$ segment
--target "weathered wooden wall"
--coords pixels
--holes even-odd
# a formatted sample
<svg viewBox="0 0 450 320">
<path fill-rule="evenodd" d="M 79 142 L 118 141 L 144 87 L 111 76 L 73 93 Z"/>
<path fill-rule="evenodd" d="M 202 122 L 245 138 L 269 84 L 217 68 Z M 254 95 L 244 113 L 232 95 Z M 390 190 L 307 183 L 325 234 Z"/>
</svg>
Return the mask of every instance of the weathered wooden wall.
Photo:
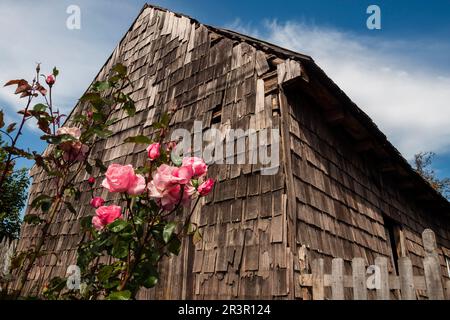
<svg viewBox="0 0 450 320">
<path fill-rule="evenodd" d="M 202 120 L 204 129 L 211 126 L 212 111 L 217 105 L 222 107 L 221 123 L 213 125 L 219 129 L 234 128 L 277 128 L 280 122 L 276 94 L 265 96 L 265 87 L 258 84 L 258 79 L 271 70 L 264 54 L 248 44 L 230 40 L 183 16 L 150 7 L 143 11 L 96 78 L 103 79 L 110 67 L 119 61 L 128 66 L 134 87 L 133 97 L 137 103 L 137 112 L 134 118 L 126 117 L 121 110 L 111 116 L 120 119 L 110 127 L 117 134 L 98 144 L 92 158 L 101 158 L 105 164 L 115 163 L 141 165 L 146 157 L 143 146 L 121 143 L 125 138 L 138 134 L 150 134 L 151 126 L 159 114 L 172 108 L 177 108 L 171 123 L 173 129 L 180 127 L 190 129 L 194 120 Z M 162 274 L 157 290 L 144 290 L 140 296 L 145 299 L 182 298 L 216 298 L 285 297 L 292 292 L 286 286 L 288 275 L 292 275 L 292 257 L 287 257 L 285 227 L 286 203 L 283 168 L 274 176 L 259 175 L 259 165 L 213 165 L 210 169 L 211 176 L 220 178 L 214 194 L 206 199 L 206 204 L 192 216 L 201 228 L 203 240 L 194 247 L 187 242 L 179 256 L 166 259 L 161 266 Z M 95 213 L 89 206 L 89 193 L 83 193 L 75 216 L 67 211 L 57 217 L 44 248 L 49 254 L 39 259 L 26 285 L 25 292 L 36 293 L 51 276 L 64 276 L 68 265 L 75 263 L 77 244 L 82 241 L 78 219 Z M 34 167 L 30 201 L 40 193 L 49 191 L 51 187 L 44 172 Z M 24 250 L 34 243 L 39 234 L 37 226 L 24 225 L 18 250 Z M 99 194 L 110 202 L 116 199 L 99 186 L 102 179 L 98 178 L 96 186 Z M 81 174 L 77 179 L 82 191 L 86 189 L 87 174 Z M 83 112 L 83 106 L 78 104 L 71 115 Z"/>
<path fill-rule="evenodd" d="M 410 257 L 413 263 L 414 272 L 419 275 L 423 274 L 422 258 L 424 257 L 424 250 L 421 240 L 421 233 L 426 227 L 436 231 L 442 274 L 448 278 L 448 273 L 444 257 L 449 256 L 450 242 L 450 218 L 414 204 L 416 199 L 398 191 L 397 181 L 390 180 L 379 173 L 379 164 L 358 152 L 352 140 L 341 131 L 328 123 L 318 107 L 309 99 L 297 94 L 287 93 L 290 117 L 290 140 L 293 176 L 296 197 L 297 227 L 297 245 L 306 245 L 309 259 L 324 258 L 326 272 L 331 272 L 331 261 L 333 257 L 343 258 L 347 272 L 351 272 L 351 260 L 355 257 L 363 257 L 366 265 L 373 264 L 376 256 L 385 256 L 390 258 L 390 250 L 384 225 L 383 215 L 398 221 L 403 227 L 405 241 L 406 255 Z"/>
<path fill-rule="evenodd" d="M 353 257 L 363 257 L 367 263 L 373 262 L 375 254 L 387 255 L 386 236 L 381 215 L 386 214 L 404 223 L 409 255 L 420 273 L 419 259 L 424 256 L 419 234 L 427 226 L 436 232 L 439 245 L 450 249 L 448 222 L 413 206 L 407 197 L 397 192 L 394 183 L 384 180 L 372 170 L 371 164 L 354 151 L 350 143 L 323 120 L 318 110 L 308 103 L 299 89 L 294 96 L 281 93 L 279 84 L 304 74 L 301 65 L 288 59 L 292 53 L 236 34 L 203 25 L 190 18 L 148 5 L 144 9 L 96 78 L 102 79 L 117 61 L 128 66 L 134 87 L 132 94 L 137 106 L 136 117 L 130 118 L 118 110 L 111 117 L 119 119 L 111 126 L 114 136 L 99 143 L 93 153 L 93 158 L 101 158 L 106 165 L 113 163 L 142 165 L 146 156 L 144 146 L 122 143 L 125 138 L 139 134 L 150 135 L 151 125 L 161 113 L 172 108 L 176 109 L 170 128 L 192 128 L 194 119 L 203 121 L 203 127 L 254 129 L 278 128 L 282 137 L 281 166 L 276 176 L 259 175 L 260 165 L 212 165 L 209 173 L 220 180 L 214 192 L 192 216 L 203 234 L 203 239 L 195 245 L 185 240 L 180 255 L 162 261 L 160 283 L 156 289 L 141 291 L 140 299 L 187 299 L 308 298 L 308 291 L 296 279 L 299 272 L 307 272 L 311 259 L 324 256 L 327 269 L 332 257 L 343 257 L 347 266 Z M 31 273 L 25 288 L 27 293 L 36 293 L 51 276 L 64 276 L 68 265 L 75 263 L 77 246 L 81 240 L 79 219 L 95 213 L 88 204 L 90 195 L 86 192 L 82 195 L 75 215 L 67 211 L 58 216 L 51 228 L 51 235 L 45 245 L 48 255 L 41 257 Z M 52 190 L 44 172 L 34 167 L 30 201 L 42 192 Z M 24 225 L 18 251 L 29 249 L 39 234 L 37 227 Z M 100 186 L 100 176 L 95 185 L 98 194 L 111 203 L 117 199 Z M 221 108 L 221 122 L 212 124 L 213 108 Z M 87 190 L 87 174 L 82 174 L 77 178 L 81 190 Z M 83 112 L 83 105 L 78 104 L 71 115 Z"/>
</svg>

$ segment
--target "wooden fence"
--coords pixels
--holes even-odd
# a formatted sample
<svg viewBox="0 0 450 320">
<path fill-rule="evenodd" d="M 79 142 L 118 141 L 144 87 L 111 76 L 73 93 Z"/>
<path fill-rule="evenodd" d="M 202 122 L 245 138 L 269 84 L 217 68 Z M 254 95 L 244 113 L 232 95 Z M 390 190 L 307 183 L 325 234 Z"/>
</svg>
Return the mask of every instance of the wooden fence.
<svg viewBox="0 0 450 320">
<path fill-rule="evenodd" d="M 314 260 L 311 265 L 311 274 L 304 274 L 300 276 L 300 285 L 304 287 L 312 287 L 312 300 L 321 300 L 325 299 L 325 287 L 331 287 L 331 299 L 336 300 L 344 300 L 349 294 L 345 295 L 345 288 L 351 288 L 353 293 L 352 298 L 355 300 L 367 300 L 374 296 L 379 300 L 388 300 L 392 297 L 391 290 L 396 291 L 398 299 L 405 300 L 416 300 L 418 297 L 416 289 L 426 293 L 426 297 L 431 300 L 437 300 L 450 299 L 450 280 L 444 281 L 441 275 L 441 268 L 437 251 L 435 236 L 433 230 L 427 229 L 422 234 L 422 238 L 425 254 L 423 259 L 424 275 L 422 276 L 413 275 L 413 270 L 411 260 L 407 257 L 400 257 L 398 260 L 398 276 L 389 274 L 388 269 L 388 259 L 385 257 L 377 257 L 371 271 L 375 270 L 374 276 L 366 274 L 366 267 L 364 258 L 354 258 L 351 263 L 352 271 L 351 275 L 344 274 L 344 263 L 343 259 L 337 258 L 332 260 L 332 270 L 331 274 L 324 274 L 324 259 L 318 259 Z M 369 290 L 374 290 L 376 294 L 368 294 Z M 369 279 L 369 287 L 366 285 Z"/>
</svg>

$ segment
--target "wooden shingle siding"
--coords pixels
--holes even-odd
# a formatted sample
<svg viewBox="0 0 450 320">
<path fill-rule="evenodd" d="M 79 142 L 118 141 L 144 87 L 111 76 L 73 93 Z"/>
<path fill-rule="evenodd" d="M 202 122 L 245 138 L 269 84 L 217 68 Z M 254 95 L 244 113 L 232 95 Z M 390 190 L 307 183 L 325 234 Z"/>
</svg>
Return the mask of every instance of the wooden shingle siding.
<svg viewBox="0 0 450 320">
<path fill-rule="evenodd" d="M 445 267 L 443 253 L 450 254 L 450 233 L 448 216 L 436 214 L 416 205 L 413 199 L 399 190 L 395 180 L 379 173 L 379 165 L 355 150 L 354 144 L 338 125 L 342 120 L 340 101 L 312 76 L 311 58 L 233 32 L 204 25 L 190 18 L 147 4 L 95 79 L 104 79 L 111 67 L 118 62 L 127 65 L 133 85 L 126 88 L 136 102 L 136 115 L 130 119 L 118 105 L 110 118 L 118 119 L 109 127 L 115 135 L 98 143 L 92 153 L 92 158 L 99 158 L 107 165 L 113 163 L 142 165 L 146 159 L 145 146 L 122 142 L 128 137 L 139 134 L 151 136 L 151 126 L 165 111 L 174 110 L 170 125 L 171 129 L 184 128 L 193 132 L 194 120 L 202 121 L 203 130 L 213 127 L 223 135 L 226 129 L 253 129 L 260 134 L 265 129 L 276 129 L 281 136 L 280 167 L 276 175 L 260 175 L 261 165 L 248 163 L 249 138 L 245 138 L 246 164 L 211 164 L 208 174 L 218 180 L 215 191 L 204 198 L 192 217 L 202 233 L 202 239 L 194 244 L 189 238 L 184 240 L 180 254 L 162 259 L 160 283 L 156 288 L 139 292 L 140 299 L 264 299 L 311 298 L 311 293 L 297 281 L 299 274 L 308 274 L 314 259 L 323 258 L 323 271 L 330 274 L 332 258 L 343 258 L 344 273 L 350 274 L 352 258 L 361 257 L 365 265 L 372 264 L 377 256 L 390 257 L 383 215 L 402 224 L 407 255 L 411 258 L 415 275 L 423 272 L 422 259 L 425 255 L 420 235 L 425 228 L 431 228 L 436 234 L 443 271 Z M 86 172 L 76 178 L 82 194 L 74 215 L 65 209 L 51 226 L 45 245 L 48 254 L 38 259 L 25 286 L 25 293 L 34 294 L 53 276 L 64 276 L 68 266 L 76 262 L 76 250 L 83 238 L 80 232 L 80 218 L 95 214 L 90 205 Z M 31 169 L 32 181 L 29 203 L 39 194 L 52 192 L 48 177 L 39 167 Z M 22 251 L 33 245 L 39 236 L 39 227 L 24 224 L 17 250 Z M 100 185 L 103 177 L 94 168 L 95 193 L 106 199 L 108 204 L 119 202 L 118 195 L 110 194 Z M 69 126 L 73 116 L 85 112 L 86 105 L 78 103 L 67 120 Z M 295 90 L 285 90 L 286 85 L 296 82 Z M 324 290 L 324 298 L 330 297 L 331 290 Z M 353 123 L 351 130 L 362 127 Z M 314 103 L 308 90 L 315 94 Z M 329 111 L 325 116 L 321 109 Z"/>
<path fill-rule="evenodd" d="M 396 191 L 395 181 L 383 179 L 376 173 L 374 164 L 360 156 L 352 147 L 351 142 L 346 140 L 345 136 L 327 124 L 318 110 L 306 99 L 291 95 L 289 101 L 291 109 L 290 127 L 290 145 L 297 205 L 297 245 L 306 245 L 310 252 L 312 258 L 341 257 L 348 264 L 355 257 L 363 257 L 366 265 L 373 264 L 376 256 L 390 256 L 390 249 L 386 241 L 386 232 L 383 225 L 383 215 L 390 217 L 402 224 L 406 241 L 407 255 L 411 257 L 415 272 L 423 273 L 422 259 L 424 255 L 420 234 L 426 227 L 439 231 L 440 239 L 438 241 L 444 250 L 450 245 L 448 217 L 438 221 L 420 208 L 414 205 L 414 199 Z M 330 260 L 325 259 L 325 268 L 331 268 Z M 444 271 L 445 263 L 441 254 L 441 264 Z M 442 274 L 447 278 L 447 273 Z M 391 272 L 393 267 L 389 265 Z"/>
</svg>

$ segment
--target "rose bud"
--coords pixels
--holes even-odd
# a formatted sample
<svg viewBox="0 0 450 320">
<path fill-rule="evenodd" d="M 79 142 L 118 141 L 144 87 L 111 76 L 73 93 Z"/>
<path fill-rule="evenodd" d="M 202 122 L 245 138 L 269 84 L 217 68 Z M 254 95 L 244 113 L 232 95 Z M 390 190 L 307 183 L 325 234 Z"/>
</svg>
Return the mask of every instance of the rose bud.
<svg viewBox="0 0 450 320">
<path fill-rule="evenodd" d="M 89 110 L 88 112 L 87 110 L 87 116 L 90 120 L 93 116 L 93 111 Z"/>
<path fill-rule="evenodd" d="M 201 184 L 200 185 L 197 190 L 200 195 L 201 196 L 205 196 L 209 194 L 213 188 L 214 186 L 215 181 L 214 180 L 210 178 Z"/>
<path fill-rule="evenodd" d="M 148 154 L 148 158 L 153 161 L 154 160 L 156 160 L 160 155 L 160 143 L 152 143 L 147 149 Z"/>
<path fill-rule="evenodd" d="M 90 204 L 92 207 L 97 208 L 102 207 L 105 202 L 105 200 L 103 198 L 99 197 L 95 197 L 91 199 Z"/>
<path fill-rule="evenodd" d="M 92 185 L 93 184 L 94 184 L 96 180 L 95 179 L 94 177 L 90 177 L 88 180 L 88 183 Z"/>
<path fill-rule="evenodd" d="M 46 78 L 46 83 L 50 86 L 52 86 L 55 82 L 56 80 L 54 76 L 52 75 L 48 75 Z"/>
</svg>

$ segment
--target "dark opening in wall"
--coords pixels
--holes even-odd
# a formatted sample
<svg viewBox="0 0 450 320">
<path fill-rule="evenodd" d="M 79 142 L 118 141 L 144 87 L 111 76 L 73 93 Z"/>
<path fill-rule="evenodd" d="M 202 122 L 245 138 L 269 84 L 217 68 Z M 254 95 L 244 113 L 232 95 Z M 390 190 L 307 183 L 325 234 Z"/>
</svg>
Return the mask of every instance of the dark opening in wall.
<svg viewBox="0 0 450 320">
<path fill-rule="evenodd" d="M 212 116 L 211 125 L 215 124 L 219 124 L 221 123 L 222 111 L 222 105 L 217 105 L 212 111 Z"/>
<path fill-rule="evenodd" d="M 394 220 L 388 217 L 384 216 L 384 225 L 386 233 L 387 241 L 389 247 L 391 252 L 391 262 L 394 269 L 395 274 L 399 275 L 398 262 L 399 257 L 404 256 L 405 254 L 404 242 L 402 238 L 403 236 L 402 232 L 402 228 L 400 224 Z"/>
</svg>

